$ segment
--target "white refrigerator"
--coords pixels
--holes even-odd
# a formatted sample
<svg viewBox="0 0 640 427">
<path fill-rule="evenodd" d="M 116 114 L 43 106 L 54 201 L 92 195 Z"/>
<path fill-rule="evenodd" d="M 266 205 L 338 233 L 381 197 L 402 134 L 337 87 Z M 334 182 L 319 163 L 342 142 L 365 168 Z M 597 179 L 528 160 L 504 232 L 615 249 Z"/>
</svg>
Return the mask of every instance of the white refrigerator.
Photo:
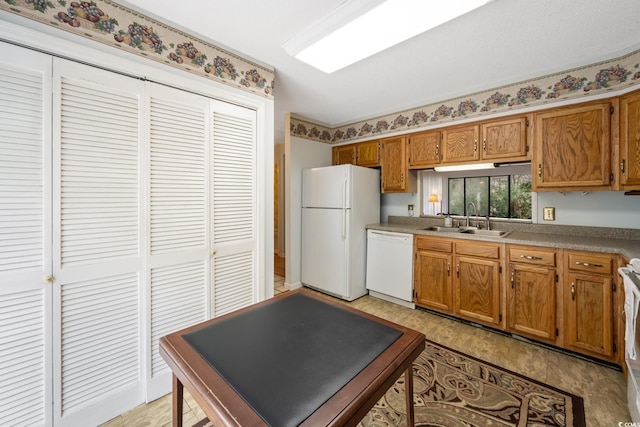
<svg viewBox="0 0 640 427">
<path fill-rule="evenodd" d="M 302 171 L 302 215 L 301 280 L 304 285 L 328 294 L 351 301 L 368 293 L 365 284 L 366 266 L 366 225 L 380 223 L 380 170 L 348 165 L 306 169 Z"/>
</svg>

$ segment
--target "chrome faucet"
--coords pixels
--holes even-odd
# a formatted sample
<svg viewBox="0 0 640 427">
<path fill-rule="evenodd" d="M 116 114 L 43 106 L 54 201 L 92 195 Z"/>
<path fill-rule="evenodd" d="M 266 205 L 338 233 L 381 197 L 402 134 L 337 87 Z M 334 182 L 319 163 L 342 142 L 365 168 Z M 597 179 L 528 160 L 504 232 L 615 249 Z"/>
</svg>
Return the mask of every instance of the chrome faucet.
<svg viewBox="0 0 640 427">
<path fill-rule="evenodd" d="M 477 223 L 479 219 L 478 216 L 478 214 L 476 205 L 472 202 L 468 202 L 470 203 L 467 206 L 466 225 L 468 228 L 470 225 L 470 213 L 469 206 L 472 206 L 474 210 L 476 218 Z"/>
</svg>

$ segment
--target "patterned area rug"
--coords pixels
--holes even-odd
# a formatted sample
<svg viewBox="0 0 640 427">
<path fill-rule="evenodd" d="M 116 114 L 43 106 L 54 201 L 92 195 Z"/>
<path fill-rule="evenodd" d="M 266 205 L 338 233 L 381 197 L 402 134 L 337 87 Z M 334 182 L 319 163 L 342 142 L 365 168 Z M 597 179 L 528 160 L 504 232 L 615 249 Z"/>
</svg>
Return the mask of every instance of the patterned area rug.
<svg viewBox="0 0 640 427">
<path fill-rule="evenodd" d="M 414 391 L 415 425 L 426 427 L 531 427 L 554 426 L 585 427 L 583 399 L 579 397 L 432 342 L 426 339 L 426 348 L 414 362 Z M 406 417 L 403 375 L 360 423 L 358 427 L 389 427 L 406 426 Z M 212 427 L 206 418 L 192 427 Z"/>
<path fill-rule="evenodd" d="M 414 363 L 414 391 L 415 425 L 434 427 L 472 426 L 483 427 L 518 426 L 566 426 L 581 427 L 585 426 L 583 399 L 579 397 L 461 353 L 427 340 L 426 348 Z M 401 377 L 358 425 L 367 427 L 400 426 L 406 425 L 404 377 Z"/>
</svg>

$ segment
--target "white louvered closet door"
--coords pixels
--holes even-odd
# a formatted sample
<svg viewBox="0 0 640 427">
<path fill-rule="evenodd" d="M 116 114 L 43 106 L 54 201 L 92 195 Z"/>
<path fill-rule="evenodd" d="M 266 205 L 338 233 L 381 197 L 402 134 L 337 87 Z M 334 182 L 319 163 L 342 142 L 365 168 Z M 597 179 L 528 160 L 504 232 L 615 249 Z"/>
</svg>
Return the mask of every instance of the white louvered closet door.
<svg viewBox="0 0 640 427">
<path fill-rule="evenodd" d="M 219 316 L 256 302 L 258 283 L 257 240 L 256 129 L 256 112 L 250 109 L 212 100 L 213 135 L 212 150 L 212 239 L 213 255 L 212 317 Z"/>
<path fill-rule="evenodd" d="M 3 54 L 0 58 L 0 425 L 5 426 L 52 426 L 51 387 L 52 383 L 51 346 L 51 284 L 43 279 L 51 273 L 51 198 L 50 171 L 51 57 L 2 43 L 0 44 Z"/>
<path fill-rule="evenodd" d="M 54 333 L 54 423 L 58 426 L 84 426 L 100 424 L 143 402 L 141 294 L 143 229 L 140 174 L 141 106 L 144 84 L 134 79 L 54 58 L 53 87 L 53 154 L 54 158 L 53 185 Z"/>
<path fill-rule="evenodd" d="M 208 122 L 210 100 L 200 96 L 149 83 L 147 100 L 149 116 L 149 187 L 148 246 L 149 250 L 148 273 L 150 308 L 149 314 L 147 351 L 149 355 L 147 369 L 147 400 L 153 400 L 171 391 L 171 372 L 157 350 L 159 337 L 207 320 L 207 290 L 209 281 L 208 218 L 208 143 L 210 135 L 210 126 Z"/>
</svg>

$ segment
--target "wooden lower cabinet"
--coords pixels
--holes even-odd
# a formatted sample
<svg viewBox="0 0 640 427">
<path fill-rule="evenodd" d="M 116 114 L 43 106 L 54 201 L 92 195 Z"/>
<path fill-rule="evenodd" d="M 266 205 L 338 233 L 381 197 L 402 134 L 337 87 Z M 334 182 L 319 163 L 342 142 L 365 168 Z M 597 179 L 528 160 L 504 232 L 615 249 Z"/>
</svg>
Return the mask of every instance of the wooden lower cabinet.
<svg viewBox="0 0 640 427">
<path fill-rule="evenodd" d="M 414 274 L 415 280 L 415 304 L 449 313 L 453 312 L 452 273 L 451 275 L 452 263 L 452 254 L 424 251 L 419 251 L 416 253 Z"/>
<path fill-rule="evenodd" d="M 504 245 L 475 241 L 459 240 L 454 243 L 455 263 L 456 273 L 454 279 L 454 315 L 495 328 L 505 329 L 501 309 L 503 298 L 500 292 L 503 288 L 501 277 L 501 257 L 504 250 Z"/>
<path fill-rule="evenodd" d="M 453 241 L 449 239 L 444 239 L 426 236 L 416 236 L 414 240 L 414 288 L 416 305 L 450 314 L 453 313 L 453 302 L 452 273 L 453 257 L 452 253 Z"/>
<path fill-rule="evenodd" d="M 617 354 L 617 347 L 614 342 L 614 287 L 612 278 L 613 262 L 613 257 L 609 255 L 570 251 L 565 253 L 565 261 L 567 269 L 564 286 L 565 348 L 596 357 L 616 362 Z"/>
<path fill-rule="evenodd" d="M 616 313 L 622 310 L 624 296 L 616 268 L 622 261 L 616 262 L 615 255 L 523 245 L 503 245 L 496 243 L 416 235 L 414 243 L 414 285 L 416 306 L 427 308 L 596 358 L 619 364 L 624 362 L 618 349 L 623 347 L 622 316 Z M 505 264 L 506 275 L 501 274 Z"/>
<path fill-rule="evenodd" d="M 456 274 L 454 281 L 455 315 L 495 327 L 501 327 L 500 302 L 500 262 L 495 260 L 464 256 L 455 256 Z"/>
<path fill-rule="evenodd" d="M 552 249 L 524 246 L 511 245 L 508 249 L 509 263 L 509 273 L 507 287 L 507 330 L 511 332 L 551 344 L 556 344 L 556 338 L 559 333 L 557 325 L 557 296 L 556 251 Z"/>
</svg>

